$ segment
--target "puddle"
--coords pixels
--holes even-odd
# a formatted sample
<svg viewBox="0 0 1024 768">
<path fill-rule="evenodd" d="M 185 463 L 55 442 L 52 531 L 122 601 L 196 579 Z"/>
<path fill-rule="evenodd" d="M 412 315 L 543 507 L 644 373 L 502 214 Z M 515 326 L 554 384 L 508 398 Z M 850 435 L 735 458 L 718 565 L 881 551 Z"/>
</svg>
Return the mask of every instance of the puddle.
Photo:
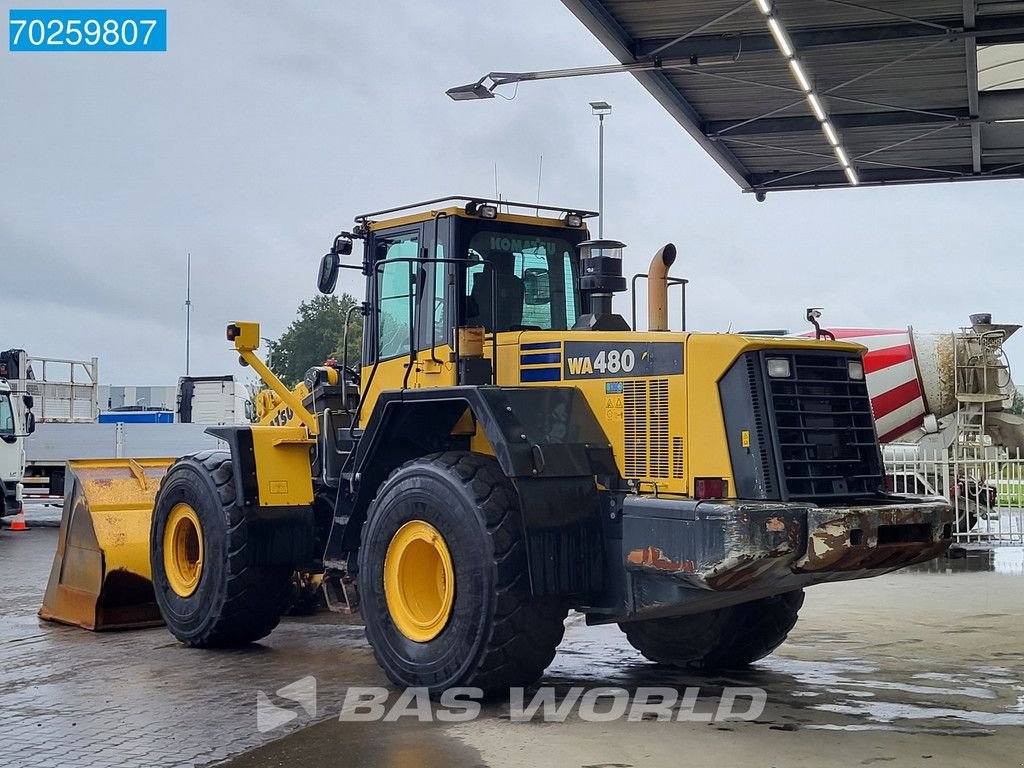
<svg viewBox="0 0 1024 768">
<path fill-rule="evenodd" d="M 927 573 L 944 574 L 967 573 L 983 573 L 987 572 L 1013 576 L 1024 576 L 1024 547 L 999 547 L 991 549 L 973 548 L 961 550 L 965 556 L 959 557 L 944 556 L 924 563 L 907 567 L 896 572 L 915 574 Z"/>
<path fill-rule="evenodd" d="M 868 702 L 860 701 L 852 704 L 817 704 L 810 707 L 814 709 L 867 718 L 882 723 L 891 723 L 896 720 L 929 720 L 949 718 L 977 725 L 990 726 L 1024 726 L 1024 715 L 1011 712 L 988 712 L 935 707 L 889 702 Z"/>
<path fill-rule="evenodd" d="M 478 752 L 446 732 L 444 726 L 403 719 L 396 722 L 340 722 L 333 718 L 315 724 L 217 765 L 227 768 L 279 768 L 283 766 L 316 766 L 320 768 L 352 768 L 434 768 L 441 765 L 447 768 L 487 768 Z"/>
</svg>

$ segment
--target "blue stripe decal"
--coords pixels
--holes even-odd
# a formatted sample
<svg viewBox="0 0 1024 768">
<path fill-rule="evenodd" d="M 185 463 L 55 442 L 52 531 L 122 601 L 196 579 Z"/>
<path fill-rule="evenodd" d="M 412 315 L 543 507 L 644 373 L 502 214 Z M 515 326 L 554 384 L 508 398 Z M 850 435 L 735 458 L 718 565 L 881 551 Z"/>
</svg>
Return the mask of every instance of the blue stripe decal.
<svg viewBox="0 0 1024 768">
<path fill-rule="evenodd" d="M 528 350 L 537 350 L 560 349 L 561 345 L 561 342 L 537 342 L 533 343 L 521 344 L 521 350 L 527 351 Z"/>
<path fill-rule="evenodd" d="M 537 368 L 535 369 L 521 369 L 520 376 L 522 382 L 553 382 L 561 380 L 561 368 Z"/>
<path fill-rule="evenodd" d="M 561 356 L 560 352 L 555 352 L 551 353 L 546 353 L 521 355 L 520 360 L 521 365 L 546 364 L 557 364 L 561 363 Z"/>
</svg>

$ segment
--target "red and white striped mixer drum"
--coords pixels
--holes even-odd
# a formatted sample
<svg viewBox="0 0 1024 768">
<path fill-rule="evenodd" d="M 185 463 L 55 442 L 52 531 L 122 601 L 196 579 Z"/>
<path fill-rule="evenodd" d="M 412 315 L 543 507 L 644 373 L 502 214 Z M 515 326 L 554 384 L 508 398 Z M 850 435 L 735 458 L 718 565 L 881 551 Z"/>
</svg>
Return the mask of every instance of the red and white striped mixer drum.
<svg viewBox="0 0 1024 768">
<path fill-rule="evenodd" d="M 867 385 L 880 441 L 884 443 L 895 441 L 921 427 L 927 412 L 939 418 L 956 410 L 954 349 L 956 339 L 952 333 L 923 333 L 911 329 L 829 328 L 839 340 L 857 343 L 868 348 L 864 360 Z"/>
</svg>

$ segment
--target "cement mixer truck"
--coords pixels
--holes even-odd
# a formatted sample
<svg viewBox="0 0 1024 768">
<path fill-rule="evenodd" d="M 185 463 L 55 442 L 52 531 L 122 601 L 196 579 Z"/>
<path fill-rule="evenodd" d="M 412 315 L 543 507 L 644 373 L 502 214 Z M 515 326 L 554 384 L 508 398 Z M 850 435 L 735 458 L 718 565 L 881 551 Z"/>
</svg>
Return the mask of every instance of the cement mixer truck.
<svg viewBox="0 0 1024 768">
<path fill-rule="evenodd" d="M 858 343 L 868 348 L 864 361 L 867 386 L 886 465 L 890 491 L 949 495 L 960 509 L 955 532 L 966 536 L 982 518 L 995 518 L 1000 460 L 1017 456 L 1024 447 L 1024 419 L 1008 409 L 1017 394 L 1002 344 L 1022 326 L 1014 324 L 994 324 L 989 314 L 971 315 L 971 325 L 952 332 L 923 332 L 911 328 L 895 329 L 835 328 L 824 331 L 838 339 Z"/>
</svg>

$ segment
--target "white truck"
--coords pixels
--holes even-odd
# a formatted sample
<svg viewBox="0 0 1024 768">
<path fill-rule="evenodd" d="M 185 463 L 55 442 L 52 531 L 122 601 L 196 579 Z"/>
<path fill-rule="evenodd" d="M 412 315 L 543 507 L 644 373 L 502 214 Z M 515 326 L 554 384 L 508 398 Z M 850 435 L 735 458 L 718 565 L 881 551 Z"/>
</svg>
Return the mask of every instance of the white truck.
<svg viewBox="0 0 1024 768">
<path fill-rule="evenodd" d="M 23 491 L 22 481 L 25 464 L 24 439 L 34 431 L 35 427 L 34 415 L 31 410 L 33 404 L 32 395 L 24 394 L 19 398 L 17 393 L 6 379 L 0 377 L 0 517 L 18 514 L 22 507 Z"/>
<path fill-rule="evenodd" d="M 205 434 L 206 425 L 247 423 L 251 409 L 244 386 L 231 376 L 182 376 L 175 387 L 100 386 L 98 359 L 80 360 L 36 357 L 18 348 L 0 352 L 0 374 L 10 380 L 9 388 L 34 398 L 37 408 L 38 431 L 26 441 L 23 434 L 10 443 L 0 443 L 0 466 L 6 489 L 10 485 L 12 505 L 15 491 L 22 483 L 30 497 L 63 497 L 66 462 L 73 459 L 98 459 L 128 456 L 176 456 L 205 447 L 216 447 L 219 441 Z M 165 409 L 168 423 L 147 418 L 158 409 Z M 19 507 L 23 491 L 17 490 Z"/>
</svg>

